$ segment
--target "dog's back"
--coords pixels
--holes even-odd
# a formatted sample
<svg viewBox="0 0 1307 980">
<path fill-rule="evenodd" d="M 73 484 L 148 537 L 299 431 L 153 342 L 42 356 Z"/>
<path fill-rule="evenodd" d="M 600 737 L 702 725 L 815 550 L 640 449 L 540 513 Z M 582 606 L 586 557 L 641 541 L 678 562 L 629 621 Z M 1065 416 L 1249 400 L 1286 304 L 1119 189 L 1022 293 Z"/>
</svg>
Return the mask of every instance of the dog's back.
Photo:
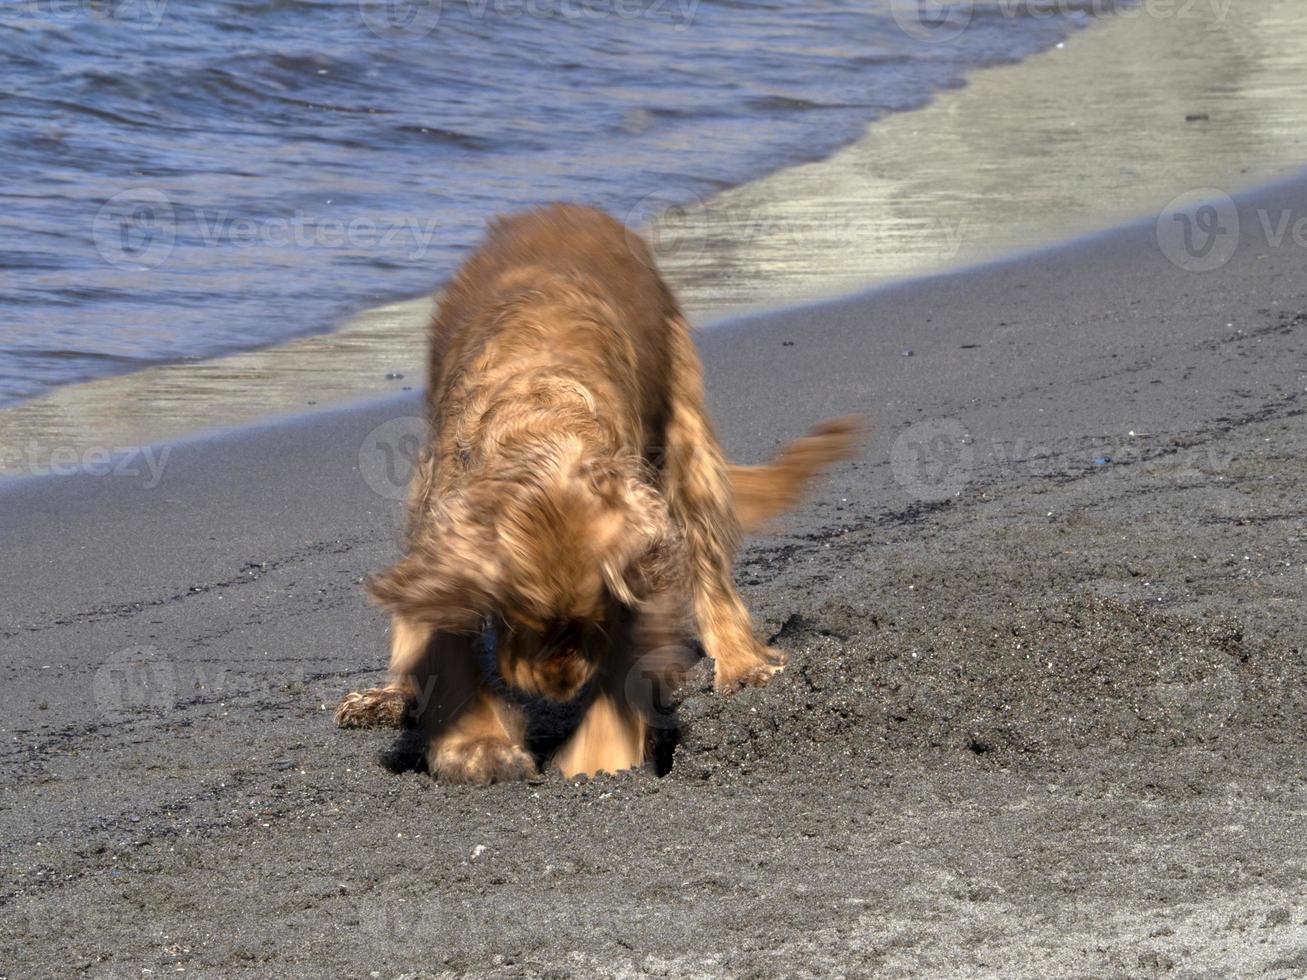
<svg viewBox="0 0 1307 980">
<path fill-rule="evenodd" d="M 458 365 L 481 348 L 503 321 L 497 314 L 517 296 L 530 295 L 537 303 L 544 293 L 572 290 L 582 302 L 600 303 L 611 311 L 604 324 L 587 326 L 621 331 L 635 352 L 638 392 L 632 392 L 646 424 L 661 412 L 668 367 L 668 318 L 680 314 L 674 298 L 657 273 L 654 260 L 641 239 L 604 212 L 580 205 L 556 204 L 492 221 L 485 242 L 460 270 L 443 295 L 431 332 L 430 394 L 434 399 L 446 385 L 449 365 Z"/>
</svg>

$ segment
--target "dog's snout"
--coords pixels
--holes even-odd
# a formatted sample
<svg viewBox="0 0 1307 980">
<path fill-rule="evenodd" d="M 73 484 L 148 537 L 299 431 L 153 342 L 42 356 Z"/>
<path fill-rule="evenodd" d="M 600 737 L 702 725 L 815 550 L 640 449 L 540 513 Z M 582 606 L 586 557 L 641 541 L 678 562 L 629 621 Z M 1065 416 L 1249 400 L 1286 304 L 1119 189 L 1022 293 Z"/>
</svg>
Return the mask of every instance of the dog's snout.
<svg viewBox="0 0 1307 980">
<path fill-rule="evenodd" d="M 586 631 L 583 625 L 574 621 L 565 621 L 552 623 L 545 633 L 545 637 L 543 646 L 545 651 L 550 654 L 568 653 L 578 651 L 584 644 L 586 637 Z"/>
<path fill-rule="evenodd" d="M 592 642 L 596 627 L 573 619 L 540 621 L 534 628 L 526 628 L 520 623 L 517 629 L 510 629 L 498 644 L 498 661 L 501 674 L 510 685 L 524 692 L 559 701 L 571 700 L 595 672 L 603 649 Z"/>
</svg>

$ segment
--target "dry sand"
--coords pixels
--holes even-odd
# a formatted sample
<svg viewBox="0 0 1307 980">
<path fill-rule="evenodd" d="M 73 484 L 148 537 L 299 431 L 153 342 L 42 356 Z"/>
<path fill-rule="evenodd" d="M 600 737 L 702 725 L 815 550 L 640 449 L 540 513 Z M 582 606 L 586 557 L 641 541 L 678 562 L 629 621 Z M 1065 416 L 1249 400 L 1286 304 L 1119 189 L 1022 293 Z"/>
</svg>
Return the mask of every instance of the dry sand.
<svg viewBox="0 0 1307 980">
<path fill-rule="evenodd" d="M 754 460 L 819 417 L 858 410 L 874 417 L 877 437 L 796 515 L 744 549 L 738 575 L 763 630 L 791 652 L 790 668 L 768 688 L 724 700 L 691 683 L 680 710 L 683 727 L 671 772 L 467 789 L 379 766 L 391 735 L 335 731 L 329 709 L 340 693 L 382 676 L 383 620 L 361 600 L 359 578 L 393 556 L 399 518 L 373 430 L 417 410 L 412 396 L 171 447 L 155 487 L 144 472 L 21 481 L 0 486 L 0 693 L 6 749 L 0 771 L 0 976 L 657 976 L 1295 977 L 1307 974 L 1306 592 L 1307 588 L 1307 286 L 1302 243 L 1265 241 L 1257 211 L 1306 213 L 1307 181 L 1242 198 L 1240 249 L 1217 271 L 1186 273 L 1161 255 L 1151 221 L 1024 259 L 720 327 L 702 335 L 719 429 L 733 457 Z M 402 451 L 404 422 L 380 436 Z"/>
</svg>

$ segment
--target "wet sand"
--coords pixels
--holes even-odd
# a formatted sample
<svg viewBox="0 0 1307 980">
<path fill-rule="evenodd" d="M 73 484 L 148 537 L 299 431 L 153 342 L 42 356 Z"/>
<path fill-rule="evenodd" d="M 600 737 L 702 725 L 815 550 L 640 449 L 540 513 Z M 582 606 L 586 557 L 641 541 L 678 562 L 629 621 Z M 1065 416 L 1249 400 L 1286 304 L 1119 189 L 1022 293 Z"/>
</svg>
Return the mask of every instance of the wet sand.
<svg viewBox="0 0 1307 980">
<path fill-rule="evenodd" d="M 1072 34 L 1063 46 L 1018 63 L 975 72 L 965 87 L 941 93 L 929 106 L 875 122 L 862 139 L 825 160 L 784 170 L 701 202 L 641 201 L 624 220 L 650 232 L 665 272 L 699 322 L 1000 258 L 1106 228 L 1142 214 L 1157 214 L 1175 195 L 1203 188 L 1231 192 L 1284 176 L 1307 159 L 1307 137 L 1299 120 L 1307 116 L 1307 60 L 1301 57 L 1299 39 L 1307 34 L 1307 7 L 1295 0 L 1150 1 Z M 422 345 L 414 343 L 431 305 L 419 299 L 364 312 L 334 332 L 224 358 L 171 365 L 69 387 L 0 412 L 0 475 L 45 472 L 53 453 L 76 457 L 401 390 L 421 375 Z"/>
<path fill-rule="evenodd" d="M 384 622 L 360 597 L 359 579 L 395 554 L 409 395 L 172 447 L 153 486 L 148 471 L 0 484 L 0 693 L 6 749 L 0 768 L 0 975 L 21 976 L 497 976 L 1301 976 L 1307 968 L 1307 683 L 1307 504 L 1307 299 L 1301 242 L 1265 239 L 1260 216 L 1302 215 L 1307 179 L 1239 198 L 1239 246 L 1219 269 L 1190 273 L 1165 257 L 1152 221 L 1015 261 L 889 287 L 867 295 L 723 325 L 702 334 L 713 410 L 732 456 L 754 461 L 819 417 L 858 410 L 874 418 L 876 437 L 799 512 L 744 548 L 738 575 L 762 631 L 791 652 L 790 668 L 767 688 L 724 699 L 705 691 L 706 666 L 686 689 L 671 773 L 461 789 L 379 765 L 391 735 L 335 731 L 330 708 L 340 693 L 381 678 Z"/>
</svg>

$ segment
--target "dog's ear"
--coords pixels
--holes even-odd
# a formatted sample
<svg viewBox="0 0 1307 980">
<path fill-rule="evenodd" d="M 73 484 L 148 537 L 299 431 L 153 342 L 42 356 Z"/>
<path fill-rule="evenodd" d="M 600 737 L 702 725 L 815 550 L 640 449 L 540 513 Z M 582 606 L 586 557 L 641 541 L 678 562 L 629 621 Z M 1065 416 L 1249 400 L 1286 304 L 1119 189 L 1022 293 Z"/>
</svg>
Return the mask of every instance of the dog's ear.
<svg viewBox="0 0 1307 980">
<path fill-rule="evenodd" d="M 442 630 L 454 632 L 475 632 L 494 609 L 500 588 L 501 570 L 493 533 L 481 523 L 471 520 L 468 508 L 456 506 L 410 544 L 409 552 L 399 563 L 369 579 L 367 588 L 377 603 L 393 614 Z"/>
<path fill-rule="evenodd" d="M 604 504 L 604 530 L 599 536 L 599 561 L 605 584 L 613 597 L 627 607 L 636 607 L 655 595 L 680 587 L 684 572 L 684 543 L 661 494 L 642 478 L 638 464 L 618 465 L 602 468 L 592 474 L 596 490 Z"/>
</svg>

